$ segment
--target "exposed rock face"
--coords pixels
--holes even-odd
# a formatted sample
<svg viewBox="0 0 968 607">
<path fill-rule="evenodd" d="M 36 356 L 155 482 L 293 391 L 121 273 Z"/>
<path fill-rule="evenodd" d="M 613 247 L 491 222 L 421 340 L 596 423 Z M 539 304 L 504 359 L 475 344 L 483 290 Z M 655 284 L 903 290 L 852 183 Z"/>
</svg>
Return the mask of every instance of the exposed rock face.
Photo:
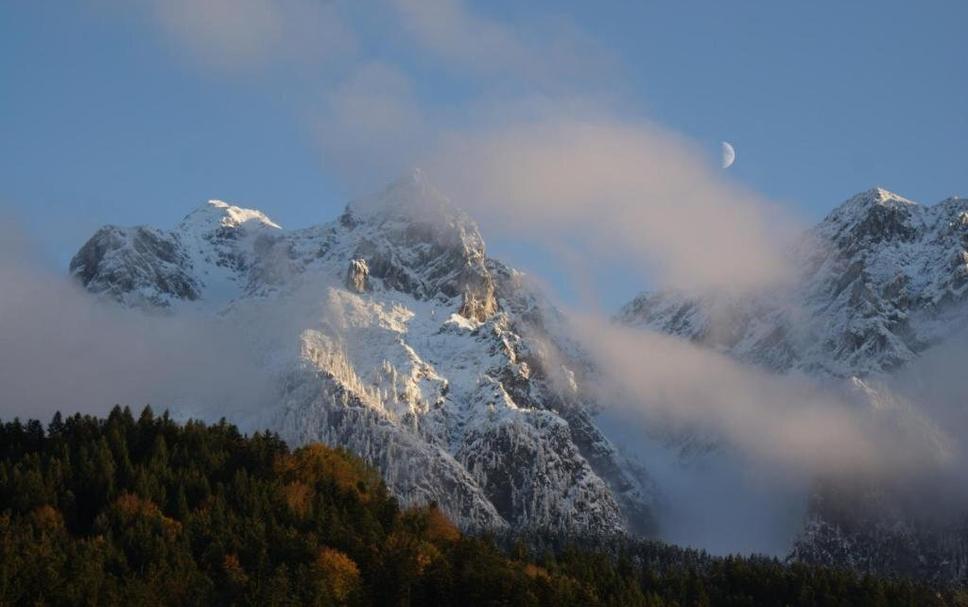
<svg viewBox="0 0 968 607">
<path fill-rule="evenodd" d="M 390 488 L 405 503 L 435 501 L 465 526 L 494 529 L 510 527 L 579 532 L 651 531 L 652 485 L 642 472 L 624 460 L 595 426 L 590 404 L 579 388 L 586 365 L 572 347 L 561 347 L 563 319 L 522 281 L 521 274 L 487 256 L 477 226 L 415 172 L 375 196 L 350 203 L 333 223 L 294 231 L 282 230 L 261 213 L 213 203 L 195 211 L 173 230 L 111 228 L 110 237 L 98 232 L 72 262 L 72 270 L 85 287 L 129 305 L 164 306 L 176 315 L 184 307 L 200 308 L 239 324 L 239 331 L 247 331 L 278 379 L 277 396 L 249 427 L 269 426 L 294 444 L 318 440 L 350 449 L 381 469 Z M 576 389 L 564 395 L 552 386 L 564 365 L 576 379 Z M 145 230 L 162 244 L 158 255 L 133 242 Z"/>
<path fill-rule="evenodd" d="M 351 259 L 347 270 L 346 281 L 346 288 L 355 293 L 365 293 L 368 289 L 369 268 L 365 260 L 361 259 Z"/>
<path fill-rule="evenodd" d="M 790 253 L 799 274 L 792 279 L 792 289 L 747 295 L 655 293 L 641 295 L 624 307 L 619 317 L 624 322 L 678 335 L 731 354 L 743 360 L 781 372 L 796 370 L 825 376 L 844 377 L 893 371 L 967 322 L 968 310 L 964 304 L 968 282 L 968 199 L 951 198 L 933 206 L 923 206 L 878 188 L 853 196 L 812 229 Z"/>
<path fill-rule="evenodd" d="M 475 285 L 466 284 L 462 293 L 462 302 L 458 313 L 466 318 L 483 322 L 497 311 L 497 302 L 494 295 L 494 288 L 488 276 Z"/>
<path fill-rule="evenodd" d="M 194 300 L 199 297 L 199 286 L 192 274 L 192 263 L 173 235 L 146 227 L 127 229 L 108 226 L 101 229 L 83 246 L 70 263 L 70 271 L 92 292 L 106 294 L 115 298 L 142 298 L 146 303 L 165 306 L 171 299 Z"/>
</svg>

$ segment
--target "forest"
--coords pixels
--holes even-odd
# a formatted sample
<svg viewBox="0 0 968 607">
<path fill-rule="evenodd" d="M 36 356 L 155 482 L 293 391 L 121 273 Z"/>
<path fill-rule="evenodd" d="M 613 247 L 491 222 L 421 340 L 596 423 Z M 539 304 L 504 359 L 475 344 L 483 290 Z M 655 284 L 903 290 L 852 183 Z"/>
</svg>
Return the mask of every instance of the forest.
<svg viewBox="0 0 968 607">
<path fill-rule="evenodd" d="M 177 422 L 146 407 L 136 418 L 128 407 L 115 407 L 106 418 L 55 415 L 46 426 L 38 420 L 0 422 L 0 605 L 456 605 L 705 606 L 802 605 L 807 606 L 968 605 L 968 595 L 952 589 L 935 589 L 914 581 L 863 576 L 844 570 L 785 563 L 764 557 L 715 557 L 650 541 L 569 538 L 503 537 L 463 533 L 434 505 L 405 509 L 390 495 L 376 472 L 351 454 L 316 443 L 293 450 L 272 433 L 243 434 L 230 423 Z"/>
</svg>

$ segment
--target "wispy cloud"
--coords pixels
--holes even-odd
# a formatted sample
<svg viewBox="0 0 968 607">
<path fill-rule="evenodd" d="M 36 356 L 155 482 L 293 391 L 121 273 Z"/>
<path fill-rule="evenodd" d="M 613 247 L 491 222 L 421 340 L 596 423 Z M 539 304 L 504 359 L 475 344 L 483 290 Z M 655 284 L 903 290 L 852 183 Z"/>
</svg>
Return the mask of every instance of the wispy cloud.
<svg viewBox="0 0 968 607">
<path fill-rule="evenodd" d="M 614 60 L 602 45 L 596 43 L 565 19 L 550 19 L 525 25 L 514 25 L 483 15 L 461 0 L 388 0 L 401 18 L 401 22 L 416 46 L 436 56 L 441 63 L 477 78 L 526 79 L 531 86 L 560 85 L 576 77 L 586 82 L 590 78 L 596 79 L 615 68 Z"/>
<path fill-rule="evenodd" d="M 355 68 L 349 77 L 324 92 L 319 106 L 314 107 L 309 116 L 323 153 L 325 164 L 355 186 L 357 191 L 371 189 L 374 175 L 396 175 L 406 170 L 425 145 L 432 132 L 409 77 L 399 69 L 383 63 L 373 62 Z"/>
<path fill-rule="evenodd" d="M 143 5 L 150 18 L 179 51 L 205 67 L 231 73 L 237 73 L 266 68 L 281 60 L 304 62 L 314 64 L 341 59 L 355 48 L 355 35 L 339 13 L 336 3 L 319 0 L 147 0 Z"/>
<path fill-rule="evenodd" d="M 645 431 L 649 423 L 661 425 L 663 419 L 699 435 L 717 437 L 751 456 L 753 461 L 812 474 L 868 474 L 898 476 L 912 475 L 950 463 L 949 439 L 941 430 L 899 409 L 876 410 L 858 394 L 832 384 L 824 386 L 803 377 L 780 376 L 748 367 L 720 354 L 669 336 L 612 324 L 590 317 L 579 317 L 577 325 L 589 350 L 600 363 L 607 381 L 600 386 L 603 398 L 637 416 Z"/>
</svg>

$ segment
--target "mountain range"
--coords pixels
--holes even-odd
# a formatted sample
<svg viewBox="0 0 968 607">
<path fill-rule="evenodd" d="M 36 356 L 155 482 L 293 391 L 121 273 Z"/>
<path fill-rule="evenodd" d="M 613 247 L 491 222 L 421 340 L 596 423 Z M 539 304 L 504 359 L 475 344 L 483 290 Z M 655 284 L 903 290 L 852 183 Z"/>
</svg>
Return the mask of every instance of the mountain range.
<svg viewBox="0 0 968 607">
<path fill-rule="evenodd" d="M 578 535 L 627 533 L 649 536 L 658 533 L 657 506 L 663 490 L 649 474 L 648 464 L 626 456 L 601 425 L 596 414 L 604 406 L 585 386 L 600 379 L 599 371 L 569 327 L 569 321 L 522 273 L 488 256 L 477 224 L 416 171 L 375 195 L 351 202 L 334 222 L 303 229 L 286 231 L 262 213 L 210 200 L 170 229 L 107 226 L 97 231 L 70 262 L 70 273 L 91 293 L 113 304 L 161 315 L 208 314 L 245 332 L 271 378 L 270 396 L 238 422 L 251 428 L 268 427 L 295 445 L 317 440 L 355 452 L 380 470 L 392 492 L 405 504 L 434 502 L 465 529 L 545 531 Z M 849 382 L 873 400 L 890 398 L 873 380 L 891 375 L 963 327 L 968 318 L 968 199 L 953 198 L 925 207 L 877 187 L 847 200 L 787 250 L 793 271 L 787 285 L 753 292 L 659 292 L 640 295 L 621 309 L 615 322 L 674 335 L 778 374 L 801 374 L 826 382 Z M 848 501 L 862 505 L 844 511 L 829 489 L 817 489 L 791 556 L 802 560 L 951 579 L 965 576 L 966 542 L 944 540 L 949 527 L 924 530 L 886 506 L 877 487 Z"/>
</svg>

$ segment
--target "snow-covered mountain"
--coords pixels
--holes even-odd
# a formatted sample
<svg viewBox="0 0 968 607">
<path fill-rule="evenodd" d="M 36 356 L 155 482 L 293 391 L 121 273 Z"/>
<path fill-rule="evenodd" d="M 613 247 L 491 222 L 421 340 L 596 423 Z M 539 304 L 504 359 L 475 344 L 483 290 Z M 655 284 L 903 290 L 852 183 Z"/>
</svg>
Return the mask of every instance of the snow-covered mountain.
<svg viewBox="0 0 968 607">
<path fill-rule="evenodd" d="M 924 206 L 877 187 L 846 200 L 790 249 L 789 258 L 793 273 L 788 283 L 753 293 L 644 293 L 622 308 L 618 321 L 678 336 L 779 373 L 802 373 L 833 385 L 843 382 L 857 403 L 883 422 L 917 425 L 928 442 L 941 440 L 931 423 L 922 418 L 914 405 L 890 390 L 893 374 L 968 325 L 968 199 L 950 198 L 931 206 Z M 884 573 L 913 575 L 944 582 L 963 581 L 968 575 L 968 514 L 959 504 L 938 509 L 935 501 L 925 508 L 927 496 L 955 496 L 950 479 L 916 479 L 923 487 L 900 486 L 883 478 L 819 478 L 804 525 L 793 546 L 791 558 Z M 947 447 L 937 442 L 937 452 L 943 453 Z"/>
<path fill-rule="evenodd" d="M 652 487 L 644 472 L 624 459 L 597 428 L 581 386 L 583 375 L 592 371 L 576 346 L 568 341 L 563 318 L 513 269 L 487 256 L 477 225 L 415 172 L 377 195 L 350 203 L 339 219 L 324 225 L 287 232 L 262 213 L 211 200 L 171 229 L 103 227 L 71 260 L 70 271 L 89 291 L 127 306 L 174 315 L 186 312 L 210 314 L 246 333 L 274 378 L 275 388 L 251 425 L 267 425 L 295 444 L 318 440 L 349 449 L 379 467 L 392 490 L 405 503 L 434 501 L 466 527 L 536 529 L 584 533 L 645 532 L 652 530 Z"/>
<path fill-rule="evenodd" d="M 790 287 L 751 294 L 722 294 L 649 293 L 640 295 L 622 309 L 620 321 L 687 338 L 781 373 L 795 370 L 840 378 L 893 371 L 968 321 L 968 309 L 965 305 L 968 286 L 968 199 L 950 198 L 930 207 L 921 205 L 877 187 L 848 199 L 815 227 L 789 253 L 795 273 Z"/>
</svg>

